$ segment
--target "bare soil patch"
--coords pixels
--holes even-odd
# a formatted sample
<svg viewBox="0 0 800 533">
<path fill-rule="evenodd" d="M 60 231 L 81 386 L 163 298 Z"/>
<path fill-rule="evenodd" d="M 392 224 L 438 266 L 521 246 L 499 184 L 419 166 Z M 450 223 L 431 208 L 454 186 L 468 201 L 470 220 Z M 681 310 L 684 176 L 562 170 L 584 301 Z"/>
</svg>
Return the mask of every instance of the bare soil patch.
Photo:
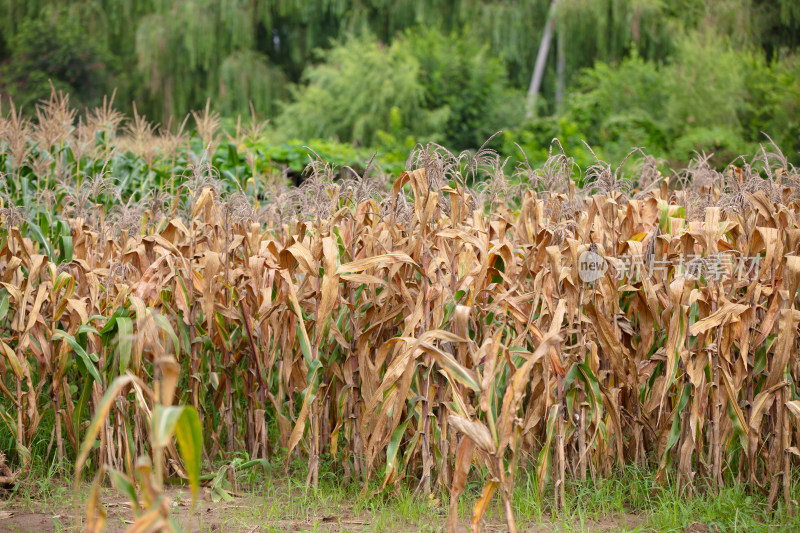
<svg viewBox="0 0 800 533">
<path fill-rule="evenodd" d="M 443 511 L 431 510 L 431 517 L 415 523 L 397 515 L 390 502 L 384 510 L 357 512 L 352 503 L 347 502 L 332 506 L 323 505 L 315 506 L 280 498 L 271 499 L 250 492 L 235 497 L 233 501 L 212 501 L 206 489 L 194 508 L 190 509 L 190 492 L 186 489 L 170 488 L 167 492 L 171 500 L 175 519 L 185 532 L 229 532 L 236 533 L 321 531 L 326 532 L 346 532 L 389 531 L 394 533 L 420 531 L 443 531 L 446 519 Z M 86 525 L 84 495 L 45 503 L 15 498 L 0 501 L 0 532 L 39 533 L 83 531 Z M 107 515 L 106 531 L 110 533 L 122 533 L 133 523 L 129 502 L 108 490 L 102 499 Z M 577 530 L 605 532 L 628 531 L 634 530 L 645 522 L 643 516 L 629 514 L 576 525 Z M 539 523 L 520 524 L 520 530 L 536 533 L 549 533 L 566 530 L 559 524 L 543 522 Z M 483 532 L 501 532 L 507 530 L 505 522 L 494 518 L 484 523 Z M 463 525 L 467 529 L 469 524 L 465 521 Z"/>
</svg>

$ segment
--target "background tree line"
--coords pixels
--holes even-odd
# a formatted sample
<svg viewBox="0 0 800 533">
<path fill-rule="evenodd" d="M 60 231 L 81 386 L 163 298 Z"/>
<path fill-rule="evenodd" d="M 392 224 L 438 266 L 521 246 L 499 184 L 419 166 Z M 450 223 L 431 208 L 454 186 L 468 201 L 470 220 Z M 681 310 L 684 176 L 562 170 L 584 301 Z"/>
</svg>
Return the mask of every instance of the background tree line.
<svg viewBox="0 0 800 533">
<path fill-rule="evenodd" d="M 797 51 L 800 40 L 800 2 L 789 0 L 445 0 L 327 0 L 312 2 L 297 0 L 0 0 L 0 96 L 9 97 L 28 114 L 34 114 L 36 102 L 50 93 L 50 83 L 70 93 L 74 106 L 94 106 L 115 89 L 117 108 L 129 113 L 135 100 L 138 111 L 165 127 L 175 127 L 190 110 L 202 108 L 207 100 L 226 118 L 249 113 L 250 102 L 258 114 L 271 119 L 270 140 L 325 138 L 371 147 L 402 157 L 416 141 L 437 141 L 453 149 L 475 148 L 498 129 L 506 131 L 496 141 L 507 154 L 516 154 L 515 141 L 534 159 L 544 159 L 549 141 L 557 136 L 579 161 L 591 158 L 581 139 L 597 147 L 600 157 L 620 158 L 633 146 L 643 146 L 659 157 L 685 161 L 696 148 L 714 151 L 721 162 L 752 149 L 766 131 L 795 161 L 800 147 L 800 67 Z M 554 35 L 534 113 L 526 118 L 526 94 L 547 20 L 552 20 Z"/>
</svg>

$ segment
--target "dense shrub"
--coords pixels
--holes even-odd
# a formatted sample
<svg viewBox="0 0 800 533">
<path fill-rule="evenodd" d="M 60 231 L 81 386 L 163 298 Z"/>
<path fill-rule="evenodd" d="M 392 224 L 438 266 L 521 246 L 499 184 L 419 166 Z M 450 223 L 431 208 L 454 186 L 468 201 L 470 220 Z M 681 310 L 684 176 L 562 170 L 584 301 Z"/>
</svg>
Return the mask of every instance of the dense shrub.
<svg viewBox="0 0 800 533">
<path fill-rule="evenodd" d="M 13 98 L 17 105 L 32 110 L 35 103 L 48 97 L 51 91 L 50 82 L 58 89 L 70 93 L 72 102 L 78 107 L 97 104 L 102 98 L 109 86 L 113 86 L 116 80 L 117 68 L 115 59 L 103 41 L 89 35 L 79 23 L 58 10 L 54 10 L 39 18 L 26 20 L 21 25 L 14 39 L 7 43 L 12 58 L 0 66 L 0 93 L 4 93 Z"/>
<path fill-rule="evenodd" d="M 557 136 L 565 146 L 575 146 L 582 139 L 597 149 L 598 154 L 610 161 L 620 161 L 632 146 L 641 146 L 657 156 L 685 162 L 698 150 L 715 153 L 714 163 L 722 167 L 741 153 L 752 152 L 758 143 L 769 142 L 764 132 L 789 151 L 788 157 L 796 163 L 800 146 L 800 77 L 796 75 L 797 56 L 788 56 L 767 61 L 763 52 L 732 49 L 722 38 L 708 35 L 692 34 L 676 40 L 676 53 L 663 64 L 646 61 L 634 54 L 616 65 L 600 63 L 582 72 L 575 87 L 568 95 L 557 118 L 538 118 L 507 137 L 521 139 L 527 152 L 540 160 L 546 157 L 545 147 Z"/>
<path fill-rule="evenodd" d="M 285 108 L 279 120 L 280 129 L 288 135 L 305 138 L 331 136 L 368 145 L 377 142 L 380 132 L 389 133 L 395 140 L 410 135 L 420 141 L 433 140 L 459 149 L 478 145 L 496 130 L 510 124 L 516 111 L 521 107 L 521 98 L 507 87 L 502 63 L 487 54 L 485 49 L 456 35 L 443 35 L 433 29 L 406 33 L 390 45 L 384 45 L 371 36 L 352 37 L 319 54 L 320 63 L 306 70 L 304 78 L 308 85 L 299 86 L 293 91 L 294 101 Z"/>
</svg>

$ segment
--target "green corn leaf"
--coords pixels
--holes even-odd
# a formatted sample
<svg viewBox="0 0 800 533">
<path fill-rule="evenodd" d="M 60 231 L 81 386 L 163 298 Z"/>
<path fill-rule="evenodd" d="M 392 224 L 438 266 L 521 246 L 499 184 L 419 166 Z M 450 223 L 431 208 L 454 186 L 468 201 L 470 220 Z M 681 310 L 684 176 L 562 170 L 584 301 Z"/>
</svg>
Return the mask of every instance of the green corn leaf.
<svg viewBox="0 0 800 533">
<path fill-rule="evenodd" d="M 119 365 L 119 375 L 124 374 L 127 370 L 130 364 L 132 352 L 132 345 L 133 329 L 132 320 L 128 317 L 117 317 L 118 335 Z"/>
<path fill-rule="evenodd" d="M 81 359 L 87 371 L 98 383 L 102 384 L 102 380 L 97 368 L 94 363 L 99 360 L 96 354 L 89 355 L 73 336 L 59 329 L 56 329 L 53 335 L 53 339 L 64 339 L 73 349 Z"/>
<path fill-rule="evenodd" d="M 175 432 L 181 457 L 184 463 L 189 480 L 192 493 L 192 510 L 199 494 L 200 472 L 203 449 L 203 439 L 202 428 L 200 420 L 196 410 L 193 407 L 185 406 L 182 411 L 179 419 L 175 428 Z"/>
</svg>

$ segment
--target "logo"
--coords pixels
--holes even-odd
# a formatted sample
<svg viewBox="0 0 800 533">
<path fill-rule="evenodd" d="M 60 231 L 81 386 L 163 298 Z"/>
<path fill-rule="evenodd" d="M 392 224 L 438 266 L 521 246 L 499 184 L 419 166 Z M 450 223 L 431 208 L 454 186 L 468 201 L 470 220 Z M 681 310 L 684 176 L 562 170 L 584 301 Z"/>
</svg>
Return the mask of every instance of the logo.
<svg viewBox="0 0 800 533">
<path fill-rule="evenodd" d="M 608 269 L 608 265 L 602 256 L 591 250 L 587 250 L 580 255 L 578 263 L 578 271 L 580 279 L 585 283 L 591 283 L 603 276 Z"/>
</svg>

